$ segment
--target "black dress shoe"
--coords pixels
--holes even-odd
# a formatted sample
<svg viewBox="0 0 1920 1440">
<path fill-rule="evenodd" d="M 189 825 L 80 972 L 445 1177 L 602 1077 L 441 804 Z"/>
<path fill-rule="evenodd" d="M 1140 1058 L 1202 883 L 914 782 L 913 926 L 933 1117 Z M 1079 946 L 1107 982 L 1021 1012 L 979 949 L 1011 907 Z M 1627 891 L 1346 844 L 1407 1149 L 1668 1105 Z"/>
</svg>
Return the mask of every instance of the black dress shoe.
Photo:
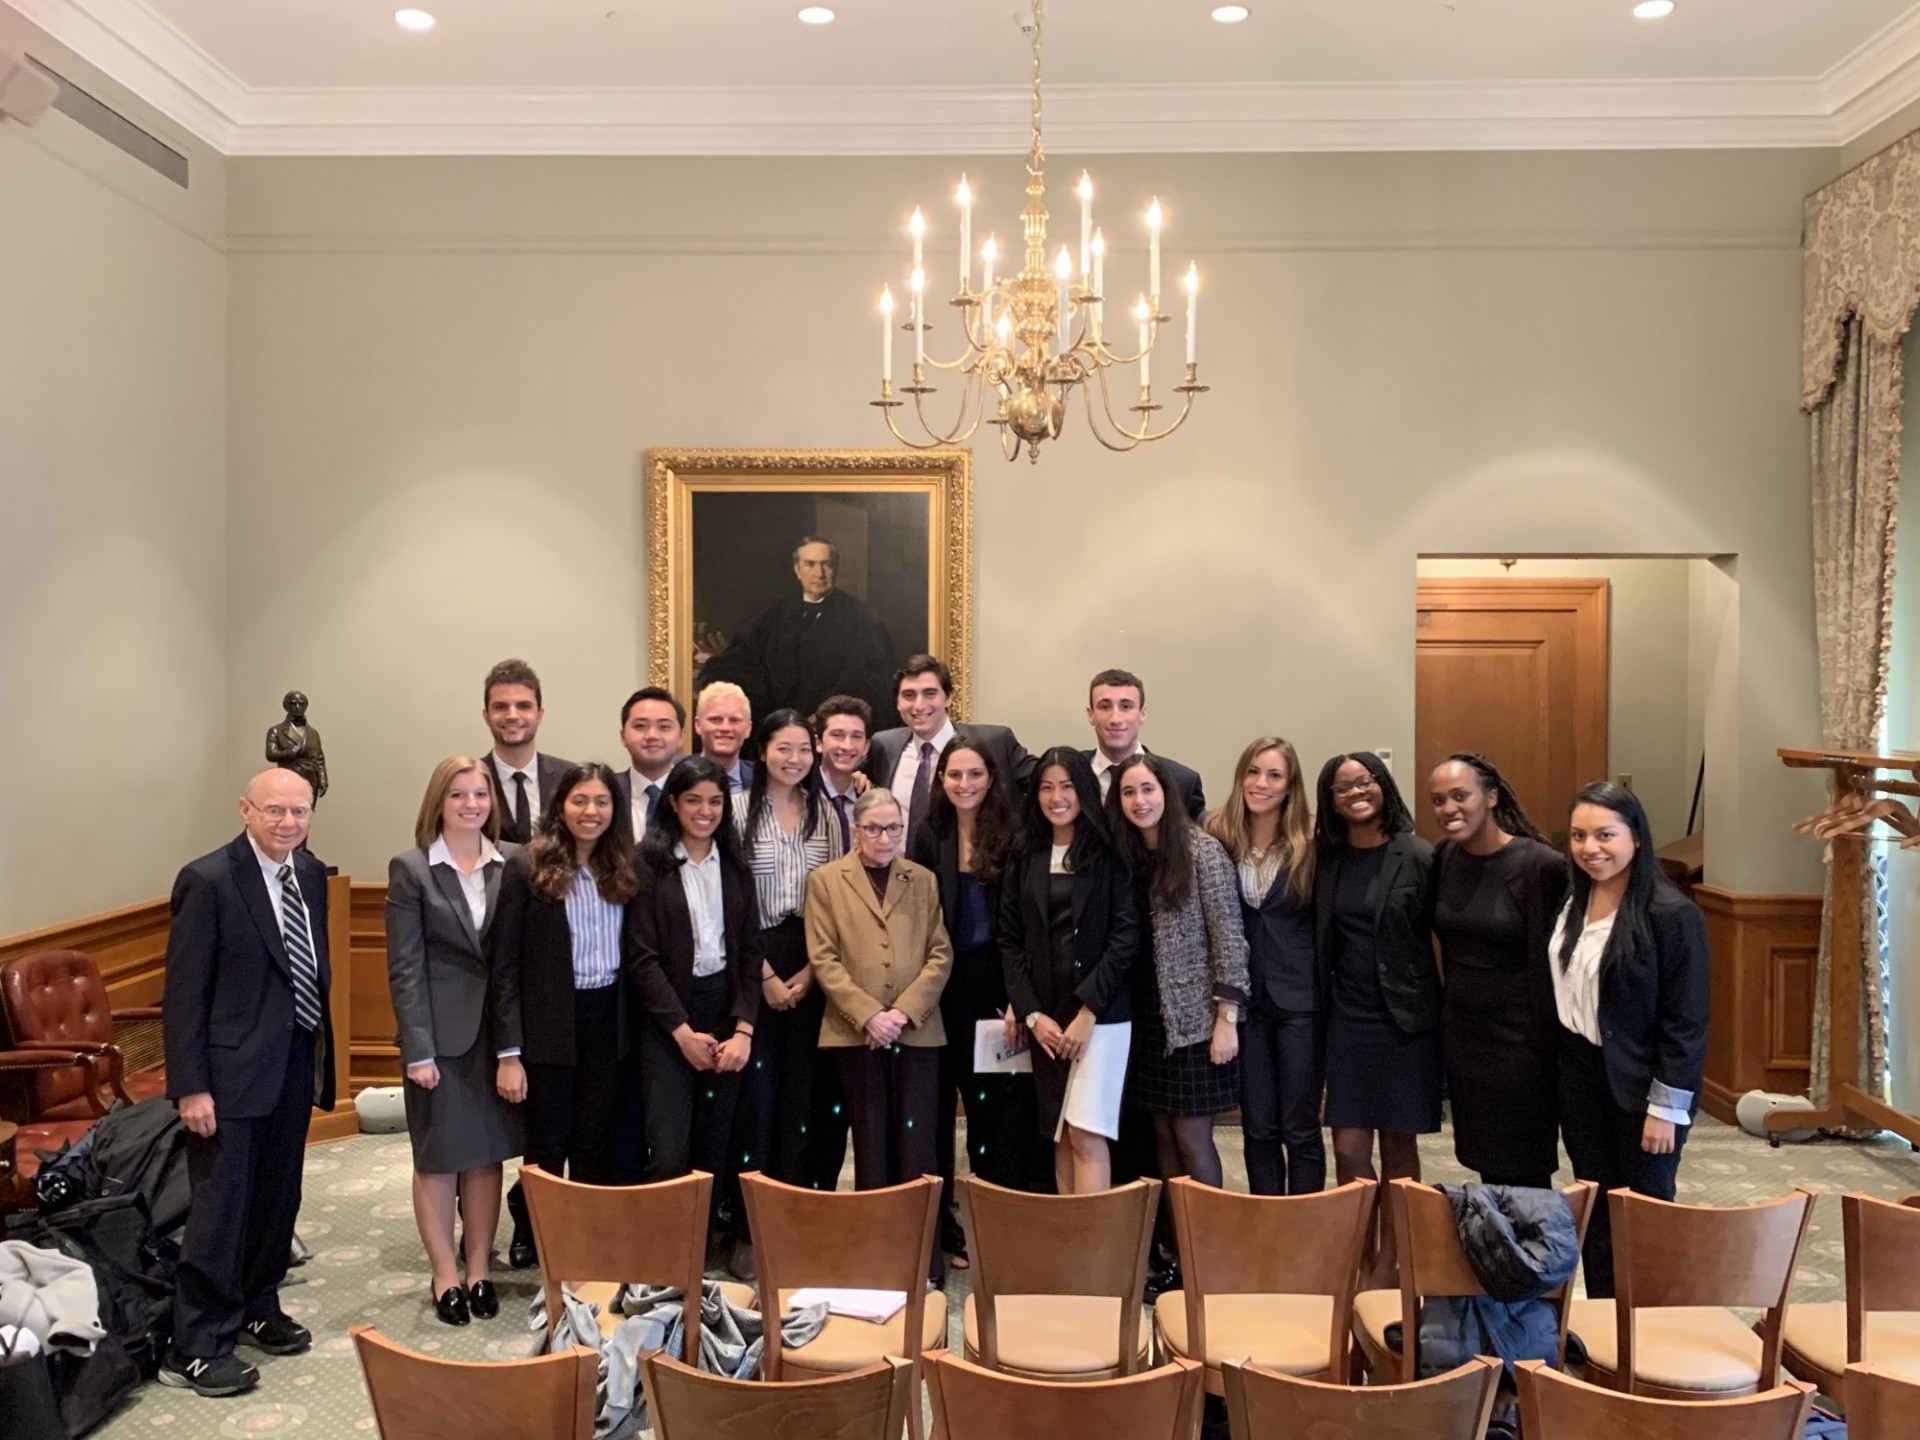
<svg viewBox="0 0 1920 1440">
<path fill-rule="evenodd" d="M 245 1323 L 237 1341 L 272 1355 L 290 1355 L 303 1353 L 311 1347 L 312 1335 L 308 1329 L 284 1314 Z"/>
<path fill-rule="evenodd" d="M 494 1284 L 488 1279 L 481 1279 L 468 1286 L 466 1292 L 467 1304 L 472 1317 L 479 1319 L 491 1319 L 498 1315 L 500 1306 Z"/>
<path fill-rule="evenodd" d="M 537 1252 L 530 1233 L 516 1226 L 509 1245 L 507 1254 L 510 1267 L 516 1269 L 524 1269 L 534 1267 L 538 1262 Z"/>
<path fill-rule="evenodd" d="M 441 1322 L 452 1326 L 463 1326 L 469 1323 L 470 1318 L 466 1293 L 459 1285 L 449 1287 L 434 1300 L 435 1313 Z"/>
</svg>

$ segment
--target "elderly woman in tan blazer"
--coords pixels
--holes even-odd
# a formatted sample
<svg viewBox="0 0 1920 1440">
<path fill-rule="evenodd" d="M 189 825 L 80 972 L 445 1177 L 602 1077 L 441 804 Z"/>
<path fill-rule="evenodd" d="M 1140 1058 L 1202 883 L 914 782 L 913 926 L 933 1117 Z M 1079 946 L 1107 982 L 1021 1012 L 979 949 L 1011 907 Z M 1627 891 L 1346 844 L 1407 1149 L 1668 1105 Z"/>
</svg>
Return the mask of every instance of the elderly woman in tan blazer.
<svg viewBox="0 0 1920 1440">
<path fill-rule="evenodd" d="M 939 1001 L 952 963 L 936 877 L 928 870 L 900 857 L 904 828 L 902 808 L 887 789 L 873 786 L 860 797 L 853 810 L 854 850 L 808 875 L 804 910 L 810 965 L 827 1003 L 818 1043 L 836 1052 L 849 1112 L 857 1190 L 880 1188 L 937 1171 L 934 1124 L 940 1051 L 945 1041 Z"/>
</svg>

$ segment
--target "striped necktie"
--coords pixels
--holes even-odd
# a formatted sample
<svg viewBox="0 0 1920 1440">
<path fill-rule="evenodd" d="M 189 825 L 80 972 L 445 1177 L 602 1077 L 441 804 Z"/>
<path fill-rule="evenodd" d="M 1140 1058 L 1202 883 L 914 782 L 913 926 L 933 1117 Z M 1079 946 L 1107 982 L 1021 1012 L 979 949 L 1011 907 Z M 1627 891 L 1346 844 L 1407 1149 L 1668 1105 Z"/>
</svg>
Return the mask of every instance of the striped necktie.
<svg viewBox="0 0 1920 1440">
<path fill-rule="evenodd" d="M 305 906 L 291 864 L 282 864 L 277 873 L 282 886 L 281 918 L 283 935 L 292 970 L 296 1019 L 306 1030 L 317 1031 L 321 1020 L 317 965 Z"/>
</svg>

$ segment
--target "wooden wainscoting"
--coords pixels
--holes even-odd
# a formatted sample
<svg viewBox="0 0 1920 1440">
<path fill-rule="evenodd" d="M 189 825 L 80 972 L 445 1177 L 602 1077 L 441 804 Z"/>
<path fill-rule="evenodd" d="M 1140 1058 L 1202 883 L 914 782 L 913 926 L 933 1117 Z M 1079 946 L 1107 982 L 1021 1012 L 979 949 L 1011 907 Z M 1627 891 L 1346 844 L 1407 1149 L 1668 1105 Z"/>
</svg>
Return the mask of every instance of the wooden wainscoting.
<svg viewBox="0 0 1920 1440">
<path fill-rule="evenodd" d="M 349 957 L 352 976 L 352 1006 L 350 1022 L 351 1087 L 355 1093 L 371 1085 L 398 1085 L 403 1074 L 395 1038 L 397 1023 L 390 997 L 386 958 L 385 910 L 386 884 L 356 883 L 351 888 Z"/>
<path fill-rule="evenodd" d="M 1703 885 L 1694 888 L 1693 897 L 1705 916 L 1711 953 L 1712 1007 L 1702 1106 L 1717 1118 L 1731 1123 L 1738 1098 L 1751 1089 L 1803 1094 L 1808 1084 L 1815 976 L 1821 917 L 1820 895 L 1738 894 Z"/>
</svg>

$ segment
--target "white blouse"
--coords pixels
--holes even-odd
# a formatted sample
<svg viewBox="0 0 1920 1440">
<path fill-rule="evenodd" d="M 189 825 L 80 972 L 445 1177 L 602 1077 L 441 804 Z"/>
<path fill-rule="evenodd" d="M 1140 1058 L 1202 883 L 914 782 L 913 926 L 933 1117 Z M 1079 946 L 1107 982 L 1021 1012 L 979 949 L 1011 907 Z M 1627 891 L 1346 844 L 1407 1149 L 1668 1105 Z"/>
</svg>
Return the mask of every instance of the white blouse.
<svg viewBox="0 0 1920 1440">
<path fill-rule="evenodd" d="M 1585 923 L 1564 966 L 1560 958 L 1571 907 L 1570 901 L 1562 906 L 1551 936 L 1548 953 L 1557 1013 L 1561 1024 L 1596 1046 L 1604 1045 L 1599 1018 L 1599 981 L 1601 966 L 1617 914 Z M 1649 1115 L 1683 1126 L 1691 1122 L 1687 1103 L 1676 1108 L 1655 1103 L 1655 1098 L 1681 1098 L 1655 1079 L 1647 1108 Z"/>
<path fill-rule="evenodd" d="M 479 861 L 470 873 L 463 874 L 454 862 L 444 836 L 437 836 L 428 851 L 429 865 L 445 864 L 452 870 L 459 882 L 469 908 L 470 916 L 476 932 L 484 931 L 487 911 L 486 866 L 501 861 L 502 857 L 492 841 L 482 835 Z"/>
</svg>

